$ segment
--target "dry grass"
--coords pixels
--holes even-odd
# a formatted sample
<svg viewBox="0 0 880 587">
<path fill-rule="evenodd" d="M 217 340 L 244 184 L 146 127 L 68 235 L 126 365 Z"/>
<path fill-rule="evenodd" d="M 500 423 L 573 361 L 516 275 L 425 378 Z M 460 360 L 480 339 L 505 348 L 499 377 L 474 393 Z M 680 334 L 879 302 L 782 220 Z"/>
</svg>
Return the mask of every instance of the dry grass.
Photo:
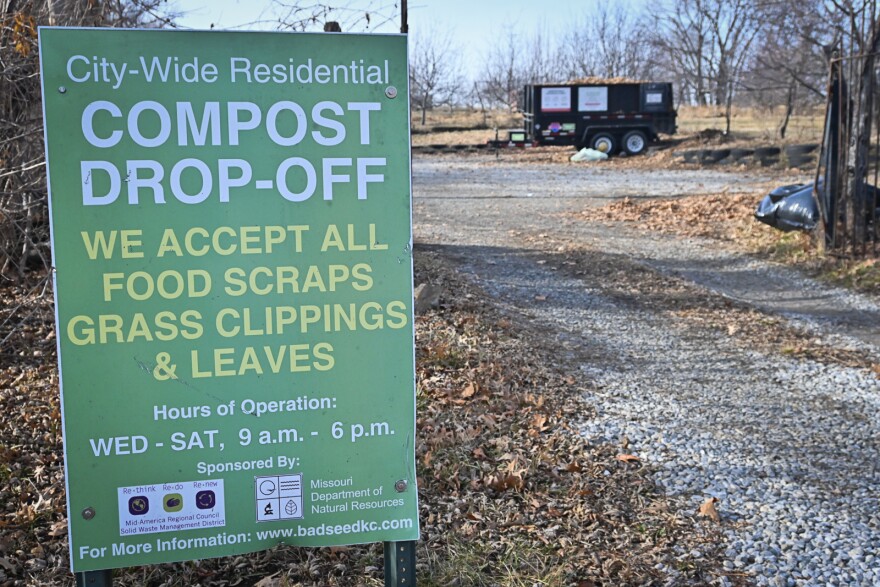
<svg viewBox="0 0 880 587">
<path fill-rule="evenodd" d="M 466 145 L 485 144 L 488 140 L 496 138 L 494 129 L 482 129 L 480 130 L 452 131 L 442 132 L 434 132 L 423 134 L 413 134 L 411 138 L 413 146 L 420 147 L 424 147 L 434 145 Z M 499 129 L 499 136 L 506 136 L 505 132 Z"/>
<path fill-rule="evenodd" d="M 438 126 L 452 126 L 466 128 L 510 128 L 522 126 L 522 118 L 521 114 L 503 110 L 489 110 L 482 113 L 479 109 L 467 108 L 439 108 L 428 111 L 425 125 L 421 125 L 421 112 L 415 109 L 411 114 L 411 125 L 414 132 L 419 132 L 423 130 L 430 130 Z"/>
<path fill-rule="evenodd" d="M 422 147 L 434 145 L 467 145 L 484 144 L 488 141 L 496 138 L 496 128 L 498 137 L 506 137 L 506 129 L 522 128 L 522 116 L 517 113 L 498 110 L 482 112 L 478 110 L 465 108 L 445 109 L 429 110 L 425 125 L 421 125 L 421 112 L 415 111 L 411 115 L 412 142 L 413 146 Z"/>
<path fill-rule="evenodd" d="M 789 123 L 786 139 L 780 142 L 777 136 L 777 128 L 784 116 L 781 108 L 772 109 L 740 108 L 733 108 L 731 123 L 731 134 L 738 137 L 774 143 L 817 143 L 821 141 L 824 112 L 821 108 L 813 112 L 793 116 Z M 719 107 L 699 107 L 681 106 L 679 110 L 678 123 L 679 133 L 684 134 L 694 133 L 707 129 L 716 129 L 721 130 L 725 129 L 724 109 Z"/>
<path fill-rule="evenodd" d="M 495 127 L 503 139 L 506 129 L 523 128 L 522 114 L 505 111 L 489 111 L 484 113 L 473 109 L 444 109 L 429 111 L 425 126 L 421 125 L 419 112 L 412 113 L 413 144 L 416 146 L 470 144 L 482 143 L 495 138 Z M 737 107 L 733 109 L 730 137 L 717 137 L 716 143 L 751 145 L 816 143 L 821 140 L 824 114 L 821 109 L 796 115 L 790 121 L 786 138 L 780 141 L 777 136 L 777 128 L 782 118 L 782 109 L 773 110 Z M 687 141 L 706 129 L 722 131 L 725 126 L 723 108 L 681 106 L 678 111 L 678 134 L 675 138 Z M 437 127 L 457 127 L 455 132 L 434 132 Z"/>
</svg>

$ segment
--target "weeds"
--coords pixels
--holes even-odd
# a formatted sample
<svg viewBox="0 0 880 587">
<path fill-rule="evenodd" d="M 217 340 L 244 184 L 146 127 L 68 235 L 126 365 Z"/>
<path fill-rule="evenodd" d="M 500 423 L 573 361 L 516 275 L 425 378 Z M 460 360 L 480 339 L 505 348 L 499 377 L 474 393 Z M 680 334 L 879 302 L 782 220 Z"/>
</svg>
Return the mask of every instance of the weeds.
<svg viewBox="0 0 880 587">
<path fill-rule="evenodd" d="M 431 576 L 421 579 L 419 584 L 428 587 L 446 587 L 450 585 L 465 585 L 477 587 L 561 587 L 567 584 L 558 553 L 548 546 L 537 547 L 523 540 L 504 545 L 488 544 L 478 540 L 454 539 L 437 549 L 428 551 L 428 564 L 432 569 Z"/>
</svg>

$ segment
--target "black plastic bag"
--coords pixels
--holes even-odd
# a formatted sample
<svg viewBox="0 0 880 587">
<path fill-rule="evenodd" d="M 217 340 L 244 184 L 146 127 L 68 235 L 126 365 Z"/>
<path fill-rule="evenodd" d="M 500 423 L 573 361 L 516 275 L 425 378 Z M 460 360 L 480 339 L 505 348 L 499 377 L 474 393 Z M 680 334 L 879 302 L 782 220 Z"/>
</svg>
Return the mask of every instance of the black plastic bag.
<svg viewBox="0 0 880 587">
<path fill-rule="evenodd" d="M 755 212 L 756 219 L 775 228 L 785 231 L 801 230 L 806 231 L 812 231 L 816 226 L 819 220 L 819 212 L 817 204 L 812 194 L 813 190 L 813 184 L 791 184 L 774 189 L 760 202 Z"/>
</svg>

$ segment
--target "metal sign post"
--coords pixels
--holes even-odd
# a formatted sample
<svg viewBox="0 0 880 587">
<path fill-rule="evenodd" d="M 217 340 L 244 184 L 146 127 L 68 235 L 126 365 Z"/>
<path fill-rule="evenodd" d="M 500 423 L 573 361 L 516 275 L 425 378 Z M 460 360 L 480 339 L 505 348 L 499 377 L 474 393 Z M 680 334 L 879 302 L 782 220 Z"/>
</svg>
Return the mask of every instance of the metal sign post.
<svg viewBox="0 0 880 587">
<path fill-rule="evenodd" d="M 112 587 L 112 570 L 100 570 L 98 571 L 91 571 L 79 573 L 75 573 L 76 587 Z"/>
<path fill-rule="evenodd" d="M 414 541 L 405 541 L 401 542 L 386 542 L 384 546 L 385 578 L 384 583 L 385 587 L 408 587 L 416 585 L 416 557 Z"/>
<path fill-rule="evenodd" d="M 415 586 L 416 582 L 415 565 L 415 541 L 406 541 L 404 542 L 384 542 L 384 564 L 385 574 L 384 581 L 385 587 L 394 587 Z M 400 33 L 408 34 L 408 0 L 401 0 L 401 24 Z"/>
</svg>

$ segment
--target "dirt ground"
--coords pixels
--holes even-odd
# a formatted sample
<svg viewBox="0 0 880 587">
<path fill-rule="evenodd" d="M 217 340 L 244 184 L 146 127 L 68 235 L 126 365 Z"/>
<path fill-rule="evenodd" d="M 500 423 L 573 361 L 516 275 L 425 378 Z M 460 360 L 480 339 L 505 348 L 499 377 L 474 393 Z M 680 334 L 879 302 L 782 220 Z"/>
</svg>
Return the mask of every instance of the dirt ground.
<svg viewBox="0 0 880 587">
<path fill-rule="evenodd" d="M 778 184 L 811 182 L 810 172 L 753 168 L 702 169 L 694 166 L 669 168 L 656 160 L 619 159 L 592 165 L 555 162 L 555 149 L 537 149 L 532 152 L 503 152 L 499 158 L 492 155 L 421 157 L 414 162 L 416 236 L 439 240 L 453 225 L 457 232 L 477 231 L 468 238 L 496 238 L 500 233 L 539 236 L 552 242 L 563 241 L 570 247 L 599 246 L 636 258 L 660 272 L 665 259 L 683 276 L 688 268 L 695 269 L 686 277 L 699 285 L 710 287 L 716 282 L 723 296 L 748 298 L 748 290 L 757 288 L 762 294 L 773 287 L 782 292 L 798 288 L 799 273 L 774 265 L 775 272 L 759 266 L 761 259 L 748 254 L 752 240 L 767 242 L 782 234 L 751 219 L 751 213 L 761 197 Z M 822 303 L 799 305 L 779 299 L 775 307 L 768 297 L 765 310 L 791 315 L 800 313 L 821 321 Z M 756 276 L 744 271 L 712 276 L 707 268 L 701 278 L 697 268 L 710 264 L 730 264 L 740 268 L 751 263 Z M 866 320 L 859 303 L 846 291 L 836 290 L 837 295 L 848 299 L 850 328 Z M 847 308 L 839 304 L 833 311 L 842 321 Z M 468 218 L 456 220 L 454 214 L 460 210 Z"/>
</svg>

